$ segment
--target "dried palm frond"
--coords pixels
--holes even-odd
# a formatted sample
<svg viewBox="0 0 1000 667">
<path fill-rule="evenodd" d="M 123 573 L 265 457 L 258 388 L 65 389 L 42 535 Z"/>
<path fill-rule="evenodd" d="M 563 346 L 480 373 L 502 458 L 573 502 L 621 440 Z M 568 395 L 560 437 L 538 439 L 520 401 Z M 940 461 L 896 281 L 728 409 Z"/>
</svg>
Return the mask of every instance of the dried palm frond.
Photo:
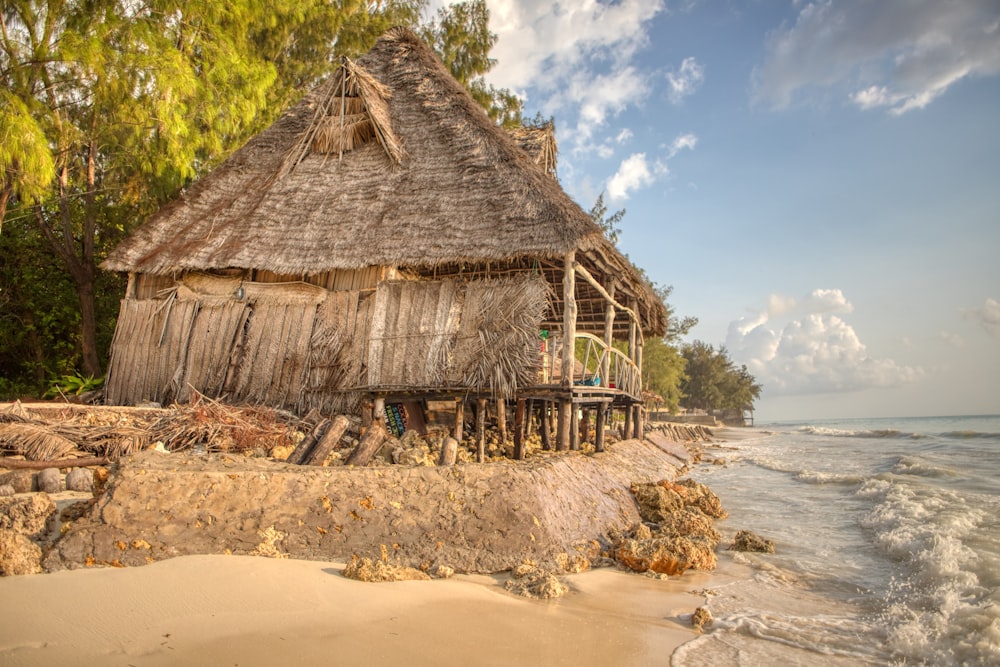
<svg viewBox="0 0 1000 667">
<path fill-rule="evenodd" d="M 78 448 L 76 444 L 44 425 L 21 422 L 13 422 L 0 425 L 0 448 L 23 455 L 29 460 L 42 461 L 55 460 L 63 457 Z"/>
<path fill-rule="evenodd" d="M 549 290 L 542 280 L 533 278 L 528 280 L 488 281 L 471 285 L 469 290 L 479 289 L 477 313 L 466 313 L 466 316 L 474 316 L 479 324 L 477 332 L 478 342 L 463 375 L 464 385 L 481 390 L 489 389 L 494 395 L 504 398 L 515 396 L 518 387 L 529 383 L 535 375 L 539 357 L 539 327 L 548 305 Z"/>
</svg>

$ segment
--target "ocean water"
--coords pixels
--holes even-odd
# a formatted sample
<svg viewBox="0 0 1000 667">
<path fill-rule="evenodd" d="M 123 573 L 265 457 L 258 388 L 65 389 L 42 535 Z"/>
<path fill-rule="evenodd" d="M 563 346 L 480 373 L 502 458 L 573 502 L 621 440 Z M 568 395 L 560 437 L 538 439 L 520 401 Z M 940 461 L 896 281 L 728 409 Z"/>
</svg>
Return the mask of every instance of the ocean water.
<svg viewBox="0 0 1000 667">
<path fill-rule="evenodd" d="M 689 475 L 713 488 L 731 515 L 718 525 L 727 543 L 739 529 L 749 529 L 776 543 L 776 554 L 720 553 L 720 585 L 705 594 L 715 621 L 707 633 L 680 648 L 672 657 L 674 667 L 747 665 L 1000 665 L 1000 416 L 949 417 L 852 420 L 771 424 L 738 431 L 733 438 L 706 449 L 706 458 L 725 458 L 726 465 L 699 465 Z"/>
</svg>

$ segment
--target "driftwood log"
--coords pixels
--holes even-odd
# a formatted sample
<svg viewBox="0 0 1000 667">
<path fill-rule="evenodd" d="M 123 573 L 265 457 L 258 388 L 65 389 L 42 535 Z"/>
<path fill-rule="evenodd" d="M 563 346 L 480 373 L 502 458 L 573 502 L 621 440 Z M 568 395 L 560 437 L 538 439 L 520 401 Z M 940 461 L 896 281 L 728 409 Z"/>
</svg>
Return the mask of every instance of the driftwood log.
<svg viewBox="0 0 1000 667">
<path fill-rule="evenodd" d="M 305 465 L 322 465 L 328 456 L 338 444 L 341 438 L 350 426 L 350 421 L 345 415 L 339 415 L 334 418 L 325 431 L 308 453 L 303 459 L 302 463 Z"/>
<path fill-rule="evenodd" d="M 0 468 L 17 469 L 35 469 L 84 467 L 106 465 L 111 461 L 106 457 L 98 457 L 67 459 L 44 461 L 32 461 L 12 459 L 0 457 Z"/>
<path fill-rule="evenodd" d="M 329 427 L 331 420 L 323 418 L 299 444 L 288 457 L 286 461 L 293 464 L 302 465 L 305 460 L 322 435 Z"/>
<path fill-rule="evenodd" d="M 388 433 L 382 422 L 378 420 L 373 420 L 371 427 L 365 432 L 356 448 L 346 460 L 344 465 L 363 466 L 368 464 L 383 442 L 388 437 Z"/>
</svg>

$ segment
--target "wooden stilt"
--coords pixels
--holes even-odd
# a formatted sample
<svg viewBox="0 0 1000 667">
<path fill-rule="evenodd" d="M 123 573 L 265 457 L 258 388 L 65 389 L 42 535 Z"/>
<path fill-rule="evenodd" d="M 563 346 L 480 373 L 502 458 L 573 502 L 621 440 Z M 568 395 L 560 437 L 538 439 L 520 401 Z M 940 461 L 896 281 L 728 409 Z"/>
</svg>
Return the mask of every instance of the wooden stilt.
<svg viewBox="0 0 1000 667">
<path fill-rule="evenodd" d="M 569 451 L 571 444 L 572 403 L 568 400 L 559 400 L 558 407 L 557 438 L 556 451 Z"/>
<path fill-rule="evenodd" d="M 503 399 L 498 399 L 496 404 L 497 414 L 497 424 L 501 446 L 505 446 L 508 439 L 506 407 L 506 401 Z"/>
<path fill-rule="evenodd" d="M 530 438 L 533 434 L 535 429 L 535 420 L 534 418 L 536 402 L 532 399 L 528 399 L 526 407 L 525 436 L 526 438 Z"/>
<path fill-rule="evenodd" d="M 384 397 L 376 397 L 374 401 L 372 412 L 372 423 L 376 422 L 384 424 L 385 418 L 385 401 Z"/>
<path fill-rule="evenodd" d="M 579 451 L 580 447 L 579 427 L 580 421 L 577 414 L 577 410 L 575 406 L 571 404 L 570 437 L 570 449 L 573 451 Z"/>
<path fill-rule="evenodd" d="M 454 427 L 453 432 L 453 436 L 457 441 L 462 442 L 464 435 L 464 413 L 465 401 L 459 397 L 456 402 L 456 410 Z"/>
<path fill-rule="evenodd" d="M 604 452 L 604 439 L 605 435 L 607 407 L 602 405 L 597 410 L 595 429 L 595 452 Z"/>
<path fill-rule="evenodd" d="M 581 444 L 585 443 L 590 441 L 590 422 L 591 408 L 582 408 L 582 415 L 580 419 L 579 434 L 579 440 Z"/>
<path fill-rule="evenodd" d="M 634 433 L 633 438 L 641 440 L 644 436 L 644 408 L 641 404 L 635 406 L 636 412 L 634 421 L 635 423 Z"/>
<path fill-rule="evenodd" d="M 547 451 L 551 451 L 552 447 L 551 436 L 551 412 L 550 414 L 551 404 L 548 400 L 541 403 L 541 437 L 543 450 Z"/>
<path fill-rule="evenodd" d="M 526 404 L 525 399 L 517 399 L 516 404 L 514 420 L 514 459 L 519 460 L 524 460 L 524 443 L 525 439 L 524 430 L 524 420 Z"/>
<path fill-rule="evenodd" d="M 623 439 L 630 439 L 632 436 L 632 419 L 633 413 L 631 404 L 624 409 L 624 420 Z"/>
<path fill-rule="evenodd" d="M 487 399 L 481 397 L 477 402 L 477 462 L 482 463 L 485 461 L 485 446 L 486 422 L 488 417 L 487 412 Z"/>
</svg>

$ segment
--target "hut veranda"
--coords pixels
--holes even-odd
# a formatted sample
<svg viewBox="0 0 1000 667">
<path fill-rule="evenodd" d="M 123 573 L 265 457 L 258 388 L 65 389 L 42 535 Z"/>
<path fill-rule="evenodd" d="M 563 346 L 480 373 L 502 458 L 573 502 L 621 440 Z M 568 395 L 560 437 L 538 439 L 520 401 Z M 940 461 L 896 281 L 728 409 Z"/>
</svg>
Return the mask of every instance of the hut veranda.
<svg viewBox="0 0 1000 667">
<path fill-rule="evenodd" d="M 409 29 L 393 29 L 358 61 L 344 60 L 337 72 L 175 201 L 164 207 L 115 249 L 102 266 L 130 276 L 112 345 L 105 392 L 109 404 L 185 402 L 196 393 L 233 402 L 265 405 L 297 412 L 373 414 L 398 429 L 405 421 L 418 428 L 428 413 L 447 414 L 457 434 L 514 410 L 516 455 L 520 456 L 523 420 L 534 415 L 547 446 L 554 428 L 556 449 L 578 448 L 581 436 L 577 413 L 594 416 L 596 445 L 602 447 L 606 418 L 624 419 L 625 435 L 639 435 L 642 427 L 642 336 L 663 335 L 668 314 L 644 277 L 605 237 L 588 215 L 564 193 L 554 175 L 555 138 L 545 128 L 510 134 L 494 124 L 427 46 Z"/>
</svg>

